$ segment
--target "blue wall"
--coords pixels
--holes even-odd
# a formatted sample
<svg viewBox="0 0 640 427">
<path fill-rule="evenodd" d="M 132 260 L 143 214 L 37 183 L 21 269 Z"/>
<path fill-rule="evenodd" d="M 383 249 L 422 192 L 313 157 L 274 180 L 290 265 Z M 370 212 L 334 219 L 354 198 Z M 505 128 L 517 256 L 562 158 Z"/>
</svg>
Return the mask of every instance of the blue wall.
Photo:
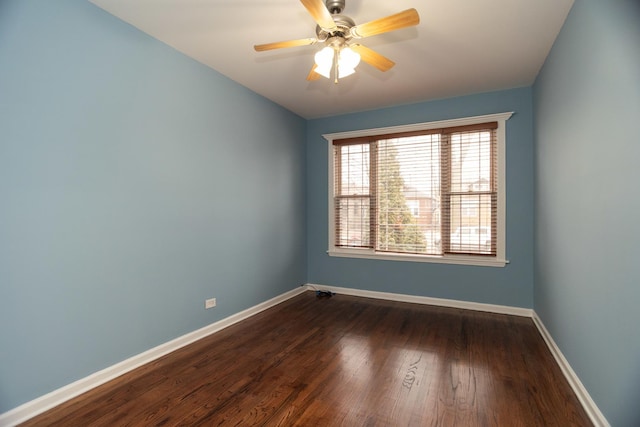
<svg viewBox="0 0 640 427">
<path fill-rule="evenodd" d="M 534 86 L 536 147 L 536 258 L 535 309 L 598 406 L 613 426 L 640 426 L 640 339 L 638 333 L 640 322 L 640 190 L 640 140 L 637 128 L 640 117 L 640 3 L 636 1 L 577 0 Z"/>
<path fill-rule="evenodd" d="M 305 283 L 305 121 L 124 23 L 84 0 L 0 1 L 0 413 L 120 361 L 268 299 Z M 216 296 L 219 307 L 204 311 L 204 299 Z"/>
<path fill-rule="evenodd" d="M 532 93 L 530 87 L 505 91 L 476 95 L 309 121 L 307 131 L 307 230 L 308 281 L 312 283 L 353 288 L 531 308 L 533 303 L 533 179 Z M 513 111 L 514 115 L 507 121 L 507 258 L 512 262 L 503 268 L 373 260 L 331 257 L 326 252 L 328 248 L 328 181 L 327 172 L 328 152 L 327 143 L 322 134 L 499 113 Z"/>
</svg>

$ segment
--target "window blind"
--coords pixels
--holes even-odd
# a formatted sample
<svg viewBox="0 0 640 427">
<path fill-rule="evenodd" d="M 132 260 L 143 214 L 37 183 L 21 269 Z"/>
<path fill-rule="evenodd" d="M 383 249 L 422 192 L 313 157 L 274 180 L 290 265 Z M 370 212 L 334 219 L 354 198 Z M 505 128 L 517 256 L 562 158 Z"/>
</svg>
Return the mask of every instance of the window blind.
<svg viewBox="0 0 640 427">
<path fill-rule="evenodd" d="M 497 121 L 481 124 L 334 140 L 334 215 L 335 245 L 339 247 L 372 249 L 381 252 L 433 255 L 451 254 L 496 255 L 497 180 L 496 137 Z"/>
<path fill-rule="evenodd" d="M 497 123 L 486 124 L 460 128 L 454 128 L 443 134 L 445 159 L 442 163 L 443 188 L 442 207 L 443 253 L 451 253 L 496 256 L 497 202 L 497 166 L 496 133 Z"/>
</svg>

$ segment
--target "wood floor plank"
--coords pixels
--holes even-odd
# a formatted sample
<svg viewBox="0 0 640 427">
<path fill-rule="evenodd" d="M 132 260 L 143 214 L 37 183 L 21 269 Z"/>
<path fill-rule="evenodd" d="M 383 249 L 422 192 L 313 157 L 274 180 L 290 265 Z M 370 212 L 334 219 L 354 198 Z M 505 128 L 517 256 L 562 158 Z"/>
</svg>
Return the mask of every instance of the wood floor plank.
<svg viewBox="0 0 640 427">
<path fill-rule="evenodd" d="M 154 361 L 27 421 L 23 426 L 253 426 L 541 426 L 592 426 L 568 384 L 531 319 L 455 309 L 337 295 L 320 300 L 310 291 Z"/>
</svg>

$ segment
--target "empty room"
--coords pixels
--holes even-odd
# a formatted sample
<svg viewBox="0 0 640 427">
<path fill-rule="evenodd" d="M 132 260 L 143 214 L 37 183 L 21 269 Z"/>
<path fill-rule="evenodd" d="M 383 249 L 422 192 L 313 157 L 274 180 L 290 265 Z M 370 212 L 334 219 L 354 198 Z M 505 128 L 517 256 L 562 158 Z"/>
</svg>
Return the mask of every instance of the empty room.
<svg viewBox="0 0 640 427">
<path fill-rule="evenodd" d="M 640 116 L 640 3 L 636 0 L 476 0 L 383 0 L 0 0 L 0 426 L 239 425 L 362 426 L 640 426 L 640 311 L 639 138 L 635 126 Z"/>
</svg>

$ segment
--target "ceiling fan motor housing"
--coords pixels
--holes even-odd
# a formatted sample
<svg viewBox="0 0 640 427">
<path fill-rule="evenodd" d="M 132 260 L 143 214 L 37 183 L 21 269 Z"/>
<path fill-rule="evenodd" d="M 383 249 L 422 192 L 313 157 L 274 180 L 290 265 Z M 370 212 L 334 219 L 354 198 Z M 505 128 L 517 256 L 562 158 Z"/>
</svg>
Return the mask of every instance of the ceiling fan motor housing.
<svg viewBox="0 0 640 427">
<path fill-rule="evenodd" d="M 332 15 L 333 20 L 338 30 L 331 33 L 327 32 L 319 26 L 316 26 L 316 33 L 318 40 L 323 41 L 330 37 L 337 36 L 349 39 L 351 38 L 350 28 L 355 27 L 355 21 L 351 18 L 345 15 L 336 14 L 338 15 Z"/>
<path fill-rule="evenodd" d="M 325 2 L 327 8 L 331 14 L 338 14 L 342 12 L 342 11 L 345 7 L 345 0 L 326 0 L 326 4 Z"/>
</svg>

